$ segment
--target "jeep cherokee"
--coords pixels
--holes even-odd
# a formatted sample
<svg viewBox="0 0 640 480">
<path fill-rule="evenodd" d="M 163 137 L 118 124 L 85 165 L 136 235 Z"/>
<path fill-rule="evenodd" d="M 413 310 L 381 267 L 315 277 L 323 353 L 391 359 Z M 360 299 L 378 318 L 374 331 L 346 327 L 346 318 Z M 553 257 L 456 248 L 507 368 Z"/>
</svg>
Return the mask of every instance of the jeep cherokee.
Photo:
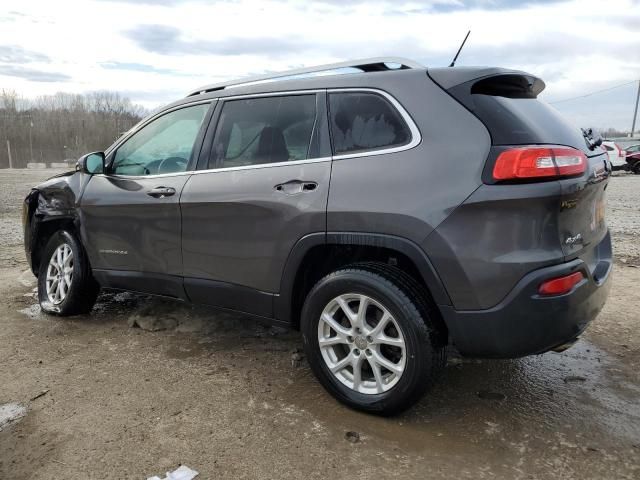
<svg viewBox="0 0 640 480">
<path fill-rule="evenodd" d="M 34 188 L 24 201 L 24 232 L 27 257 L 38 280 L 39 303 L 45 312 L 65 316 L 90 312 L 101 287 L 154 294 L 235 311 L 300 329 L 310 367 L 324 387 L 341 402 L 360 410 L 389 415 L 415 404 L 445 366 L 448 344 L 469 357 L 515 358 L 568 347 L 600 311 L 607 296 L 612 260 L 611 240 L 604 218 L 604 197 L 611 169 L 604 151 L 590 134 L 573 127 L 538 97 L 546 84 L 529 73 L 497 68 L 426 68 L 409 60 L 392 58 L 348 62 L 203 87 L 148 117 L 103 152 L 90 153 L 79 160 L 75 171 L 53 178 Z"/>
</svg>

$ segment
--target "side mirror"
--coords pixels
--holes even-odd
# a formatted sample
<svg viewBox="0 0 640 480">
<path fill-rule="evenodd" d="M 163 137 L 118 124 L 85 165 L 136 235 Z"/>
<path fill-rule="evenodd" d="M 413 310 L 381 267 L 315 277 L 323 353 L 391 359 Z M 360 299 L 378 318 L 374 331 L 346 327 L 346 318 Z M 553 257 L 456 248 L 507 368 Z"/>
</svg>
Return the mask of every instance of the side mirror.
<svg viewBox="0 0 640 480">
<path fill-rule="evenodd" d="M 105 167 L 105 156 L 103 152 L 92 152 L 81 157 L 78 161 L 76 165 L 76 171 L 78 171 L 92 175 L 95 174 L 104 173 Z"/>
</svg>

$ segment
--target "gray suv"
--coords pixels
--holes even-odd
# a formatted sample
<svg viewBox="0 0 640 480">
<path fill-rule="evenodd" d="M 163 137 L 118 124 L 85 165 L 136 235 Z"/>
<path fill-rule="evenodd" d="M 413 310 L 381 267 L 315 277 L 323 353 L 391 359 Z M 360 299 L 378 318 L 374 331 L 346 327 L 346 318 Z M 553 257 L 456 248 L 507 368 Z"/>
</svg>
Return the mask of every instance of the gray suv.
<svg viewBox="0 0 640 480">
<path fill-rule="evenodd" d="M 23 203 L 26 255 L 37 278 L 41 309 L 61 316 L 89 313 L 101 287 L 154 294 L 235 311 L 302 330 L 306 356 L 315 375 L 331 394 L 352 408 L 387 415 L 406 409 L 420 398 L 445 366 L 448 344 L 465 356 L 511 358 L 567 348 L 596 316 L 606 300 L 612 263 L 611 239 L 604 219 L 604 200 L 610 172 L 606 154 L 591 134 L 572 127 L 536 96 L 545 88 L 543 81 L 528 73 L 496 68 L 426 68 L 403 58 L 361 60 L 202 87 L 145 119 L 105 151 L 82 156 L 75 171 L 53 178 L 34 188 Z"/>
</svg>

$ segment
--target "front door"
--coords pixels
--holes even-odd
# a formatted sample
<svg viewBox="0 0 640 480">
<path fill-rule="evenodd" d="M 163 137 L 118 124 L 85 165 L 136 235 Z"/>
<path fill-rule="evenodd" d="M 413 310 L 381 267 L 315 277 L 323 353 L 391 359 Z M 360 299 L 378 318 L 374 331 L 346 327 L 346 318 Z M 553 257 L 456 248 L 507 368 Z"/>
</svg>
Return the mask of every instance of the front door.
<svg viewBox="0 0 640 480">
<path fill-rule="evenodd" d="M 195 150 L 199 150 L 203 121 L 211 104 L 207 103 L 183 107 L 156 117 L 127 139 L 108 155 L 107 162 L 109 166 L 105 174 L 92 176 L 81 199 L 81 220 L 83 240 L 96 278 L 106 286 L 182 297 L 181 224 L 179 198 L 189 177 L 188 168 Z"/>
<path fill-rule="evenodd" d="M 295 95 L 255 97 L 227 100 L 223 102 L 207 165 L 192 175 L 184 189 L 181 201 L 183 220 L 183 252 L 185 288 L 192 301 L 236 309 L 263 316 L 272 316 L 272 297 L 278 293 L 283 269 L 288 256 L 296 242 L 306 234 L 325 232 L 327 199 L 331 165 L 330 157 L 322 157 L 324 143 L 328 144 L 328 129 L 323 121 L 326 110 L 323 93 L 302 93 Z"/>
</svg>

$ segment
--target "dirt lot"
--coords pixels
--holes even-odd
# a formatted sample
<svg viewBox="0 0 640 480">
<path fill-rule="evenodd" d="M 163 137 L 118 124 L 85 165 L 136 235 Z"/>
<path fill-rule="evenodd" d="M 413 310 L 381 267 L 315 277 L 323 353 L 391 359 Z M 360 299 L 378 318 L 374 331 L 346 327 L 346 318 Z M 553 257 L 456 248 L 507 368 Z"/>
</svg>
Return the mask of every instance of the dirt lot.
<svg viewBox="0 0 640 480">
<path fill-rule="evenodd" d="M 131 294 L 103 293 L 92 315 L 65 320 L 41 315 L 21 246 L 20 205 L 27 188 L 50 175 L 51 171 L 0 171 L 0 295 L 0 405 L 16 402 L 27 409 L 23 418 L 0 427 L 0 479 L 89 479 L 144 478 L 174 469 L 182 463 L 201 472 L 200 478 L 391 478 L 577 478 L 640 479 L 640 288 L 640 176 L 621 175 L 613 179 L 608 190 L 608 222 L 614 234 L 617 257 L 612 294 L 605 309 L 580 342 L 562 354 L 553 353 L 512 361 L 480 361 L 452 358 L 440 383 L 419 405 L 400 417 L 383 419 L 356 413 L 336 403 L 318 384 L 297 352 L 302 342 L 297 333 L 262 326 L 244 318 Z M 359 442 L 349 442 L 345 436 L 346 431 L 359 432 Z M 161 324 L 170 328 L 160 331 L 148 331 Z M 148 329 L 130 327 L 135 321 Z"/>
</svg>

